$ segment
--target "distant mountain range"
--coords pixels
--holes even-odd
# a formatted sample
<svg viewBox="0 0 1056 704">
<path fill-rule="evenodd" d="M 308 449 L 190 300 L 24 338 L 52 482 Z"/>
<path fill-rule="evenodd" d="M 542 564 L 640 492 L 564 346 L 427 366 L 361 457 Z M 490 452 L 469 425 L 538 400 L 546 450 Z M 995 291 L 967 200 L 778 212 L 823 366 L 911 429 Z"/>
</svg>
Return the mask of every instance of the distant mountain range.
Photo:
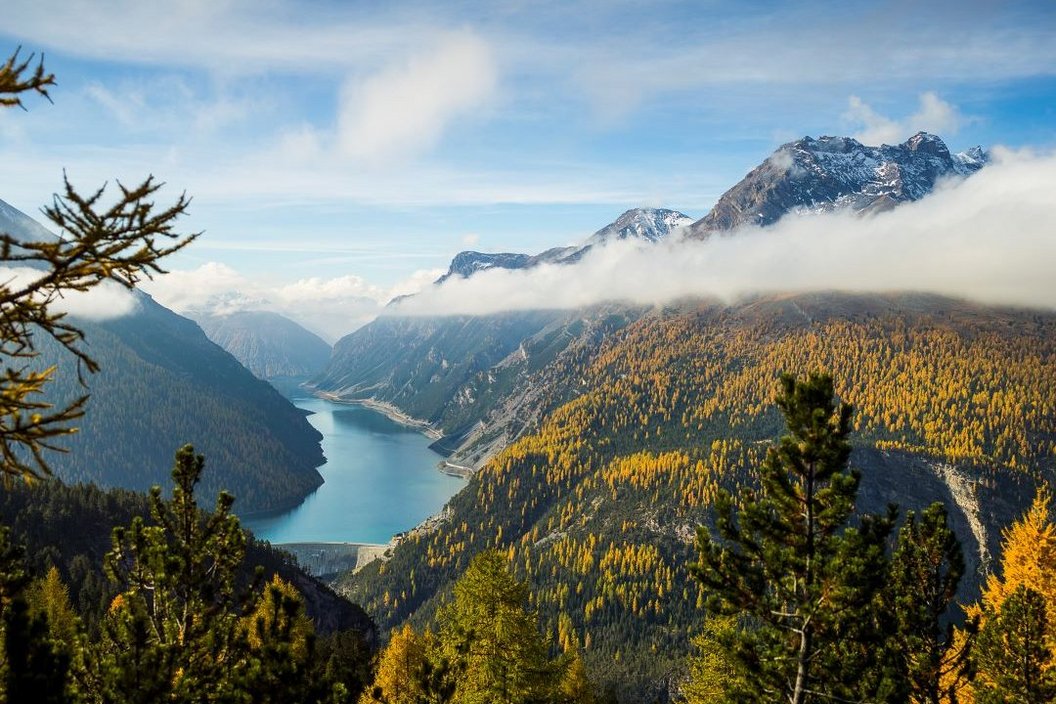
<svg viewBox="0 0 1056 704">
<path fill-rule="evenodd" d="M 571 264 L 578 261 L 593 248 L 621 240 L 632 239 L 648 242 L 658 242 L 679 229 L 690 225 L 694 220 L 679 212 L 660 208 L 636 208 L 624 212 L 617 220 L 594 233 L 582 245 L 551 248 L 537 255 L 514 253 L 485 253 L 473 251 L 463 251 L 455 256 L 447 272 L 434 283 L 441 284 L 451 278 L 467 278 L 476 273 L 490 269 L 527 269 L 543 264 Z"/>
<path fill-rule="evenodd" d="M 640 317 L 647 309 L 605 304 L 588 310 L 511 312 L 485 316 L 404 317 L 387 314 L 336 342 L 330 363 L 314 382 L 319 389 L 349 399 L 370 399 L 392 403 L 414 417 L 430 422 L 448 436 L 436 448 L 455 454 L 455 461 L 478 465 L 524 431 L 528 397 L 537 397 L 540 381 L 533 372 L 572 361 L 593 345 Z M 652 244 L 677 233 L 694 239 L 748 225 L 773 225 L 781 216 L 845 209 L 866 214 L 923 197 L 945 178 L 963 178 L 983 167 L 988 159 L 980 147 L 953 156 L 940 138 L 920 132 L 899 146 L 867 147 L 847 137 L 806 138 L 784 145 L 722 196 L 710 213 L 696 221 L 675 210 L 642 208 L 628 210 L 579 245 L 553 248 L 539 254 L 460 252 L 437 284 L 453 278 L 468 278 L 488 269 L 527 269 L 545 263 L 574 264 L 594 247 L 629 238 Z"/>
<path fill-rule="evenodd" d="M 95 482 L 102 486 L 145 490 L 156 484 L 168 486 L 173 454 L 182 444 L 191 443 L 208 458 L 208 469 L 202 480 L 203 495 L 213 497 L 221 489 L 231 490 L 237 498 L 236 510 L 241 513 L 267 510 L 295 505 L 324 481 L 316 469 L 323 461 L 319 435 L 301 412 L 264 381 L 257 379 L 233 357 L 208 339 L 197 324 L 158 304 L 145 293 L 135 291 L 136 309 L 127 315 L 103 321 L 74 320 L 86 335 L 86 350 L 103 368 L 86 379 L 90 397 L 87 415 L 78 423 L 80 431 L 60 442 L 72 452 L 51 454 L 48 460 L 58 476 L 70 482 Z M 55 343 L 41 340 L 41 355 L 34 363 L 42 368 L 56 364 L 58 371 L 46 392 L 55 404 L 81 396 L 87 390 L 79 384 L 76 361 Z M 46 228 L 0 200 L 0 228 L 17 237 L 33 241 L 54 236 Z"/>
<path fill-rule="evenodd" d="M 240 311 L 227 314 L 191 313 L 187 316 L 196 321 L 209 338 L 240 361 L 243 365 L 261 379 L 304 378 L 316 375 L 324 369 L 330 357 L 332 347 L 321 338 L 287 317 L 270 311 Z"/>
</svg>

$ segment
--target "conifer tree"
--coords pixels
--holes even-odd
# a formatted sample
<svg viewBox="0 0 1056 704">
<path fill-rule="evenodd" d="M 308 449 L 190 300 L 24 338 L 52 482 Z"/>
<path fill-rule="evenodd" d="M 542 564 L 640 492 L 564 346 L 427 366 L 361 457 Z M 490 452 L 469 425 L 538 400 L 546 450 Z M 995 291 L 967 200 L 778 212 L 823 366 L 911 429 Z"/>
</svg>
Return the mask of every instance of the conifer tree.
<svg viewBox="0 0 1056 704">
<path fill-rule="evenodd" d="M 813 374 L 804 382 L 783 374 L 778 402 L 789 432 L 770 450 L 759 472 L 759 489 L 745 489 L 738 510 L 729 492 L 721 491 L 717 501 L 717 536 L 705 527 L 698 528 L 699 561 L 690 569 L 709 593 L 706 606 L 713 615 L 740 616 L 745 622 L 724 640 L 740 673 L 727 697 L 736 701 L 786 701 L 791 704 L 861 698 L 862 672 L 867 668 L 869 648 L 848 648 L 848 642 L 877 638 L 861 629 L 883 580 L 886 560 L 885 543 L 894 519 L 864 516 L 859 527 L 849 527 L 859 483 L 859 473 L 848 471 L 851 407 L 835 402 L 832 379 L 826 375 Z"/>
<path fill-rule="evenodd" d="M 686 704 L 719 704 L 725 700 L 726 692 L 735 688 L 735 679 L 738 675 L 737 665 L 725 645 L 737 631 L 736 617 L 727 616 L 706 618 L 700 633 L 692 639 L 692 644 L 696 652 L 689 660 L 689 677 L 682 691 Z"/>
<path fill-rule="evenodd" d="M 315 636 L 313 626 L 305 614 L 304 602 L 300 594 L 292 585 L 275 575 L 260 596 L 253 611 L 241 620 L 240 624 L 247 646 L 245 674 L 241 678 L 241 688 L 244 695 L 255 704 L 320 701 L 327 696 L 328 688 L 324 678 L 318 678 L 312 670 L 315 651 Z"/>
<path fill-rule="evenodd" d="M 980 674 L 974 689 L 975 701 L 979 704 L 1047 704 L 1056 700 L 1056 673 L 1052 668 L 1053 654 L 1046 641 L 1048 618 L 1045 599 L 1040 593 L 1021 584 L 1006 599 L 998 612 L 989 615 L 978 637 L 977 657 Z"/>
<path fill-rule="evenodd" d="M 560 675 L 557 685 L 557 690 L 555 701 L 559 704 L 596 704 L 597 700 L 595 688 L 589 677 L 578 643 L 574 643 L 572 648 L 564 655 L 557 668 Z"/>
<path fill-rule="evenodd" d="M 457 672 L 453 701 L 459 704 L 525 704 L 545 701 L 553 696 L 554 671 L 546 656 L 547 646 L 539 633 L 535 616 L 526 610 L 528 592 L 525 584 L 509 574 L 506 555 L 490 549 L 475 556 L 454 587 L 454 600 L 440 612 L 440 635 L 447 657 Z"/>
<path fill-rule="evenodd" d="M 431 636 L 418 634 L 408 623 L 401 628 L 393 631 L 389 643 L 379 656 L 373 684 L 361 695 L 360 704 L 420 704 L 430 701 L 429 684 L 423 680 L 429 665 L 431 650 L 436 647 Z"/>
<path fill-rule="evenodd" d="M 238 625 L 239 606 L 234 578 L 245 554 L 245 537 L 230 509 L 234 498 L 221 492 L 213 513 L 202 520 L 194 494 L 205 460 L 188 445 L 178 450 L 172 474 L 175 485 L 170 502 L 163 500 L 159 486 L 152 489 L 150 497 L 153 526 L 136 517 L 128 529 L 114 528 L 113 547 L 106 560 L 108 575 L 125 588 L 111 609 L 109 626 L 104 632 L 103 670 L 98 674 L 114 688 L 134 688 L 121 694 L 133 702 L 157 685 L 167 689 L 164 696 L 179 701 L 212 701 L 228 698 L 245 662 L 245 637 Z M 152 670 L 139 674 L 149 679 L 145 690 L 138 678 L 129 678 L 128 668 Z"/>
<path fill-rule="evenodd" d="M 1021 584 L 1041 594 L 1050 610 L 1056 606 L 1056 525 L 1052 520 L 1051 497 L 1048 489 L 1040 488 L 1031 506 L 1020 519 L 1003 531 L 1000 568 L 988 576 L 982 595 L 980 611 L 997 611 L 1001 605 Z M 1056 623 L 1049 628 L 1049 636 L 1056 641 Z"/>
<path fill-rule="evenodd" d="M 57 568 L 52 565 L 45 577 L 33 581 L 26 593 L 26 599 L 31 617 L 41 620 L 45 623 L 52 649 L 68 663 L 71 675 L 68 684 L 68 695 L 73 699 L 76 695 L 76 686 L 73 679 L 82 675 L 84 666 L 83 657 L 84 643 L 79 619 L 70 601 L 68 588 L 62 579 Z"/>
<path fill-rule="evenodd" d="M 890 695 L 897 701 L 908 701 L 917 704 L 936 704 L 956 700 L 956 693 L 972 675 L 970 653 L 973 642 L 974 622 L 969 620 L 961 638 L 956 637 L 953 619 L 946 619 L 965 568 L 960 543 L 947 524 L 947 511 L 941 503 L 934 503 L 917 516 L 912 512 L 908 513 L 892 558 L 888 581 L 880 602 L 877 618 L 888 627 L 887 652 L 893 655 L 895 685 Z"/>
<path fill-rule="evenodd" d="M 47 704 L 65 702 L 70 693 L 69 667 L 70 657 L 50 636 L 45 615 L 32 613 L 26 599 L 26 593 L 30 581 L 25 571 L 22 548 L 11 542 L 9 529 L 0 527 L 0 646 L 0 701 L 9 703 L 31 701 Z"/>
</svg>

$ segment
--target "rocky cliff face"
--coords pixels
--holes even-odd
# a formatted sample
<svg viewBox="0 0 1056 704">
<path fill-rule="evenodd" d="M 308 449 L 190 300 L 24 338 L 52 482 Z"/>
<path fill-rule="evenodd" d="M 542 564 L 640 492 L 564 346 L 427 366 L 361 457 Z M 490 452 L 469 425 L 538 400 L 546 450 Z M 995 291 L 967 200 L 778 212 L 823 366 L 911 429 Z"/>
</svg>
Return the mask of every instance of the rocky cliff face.
<svg viewBox="0 0 1056 704">
<path fill-rule="evenodd" d="M 716 232 L 730 231 L 746 226 L 768 226 L 789 213 L 813 213 L 844 209 L 865 213 L 888 209 L 902 202 L 917 200 L 930 193 L 942 179 L 968 176 L 986 164 L 987 158 L 980 146 L 960 154 L 951 154 L 944 142 L 936 136 L 921 132 L 899 145 L 866 146 L 851 138 L 839 137 L 804 138 L 784 145 L 720 198 L 709 214 L 688 228 L 690 238 L 705 238 Z"/>
</svg>

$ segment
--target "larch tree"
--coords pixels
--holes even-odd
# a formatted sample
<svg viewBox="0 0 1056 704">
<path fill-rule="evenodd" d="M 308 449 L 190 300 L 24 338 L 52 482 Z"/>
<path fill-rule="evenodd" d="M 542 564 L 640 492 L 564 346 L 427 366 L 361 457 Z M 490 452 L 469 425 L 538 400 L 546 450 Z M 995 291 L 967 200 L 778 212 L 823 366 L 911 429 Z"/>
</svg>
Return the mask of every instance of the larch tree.
<svg viewBox="0 0 1056 704">
<path fill-rule="evenodd" d="M 1005 600 L 998 612 L 989 615 L 978 639 L 977 658 L 981 676 L 974 684 L 974 699 L 977 704 L 1047 704 L 1056 701 L 1056 673 L 1053 669 L 1053 652 L 1046 643 L 1049 620 L 1045 598 L 1038 592 L 1021 583 Z"/>
<path fill-rule="evenodd" d="M 455 583 L 453 601 L 442 608 L 440 615 L 440 638 L 457 675 L 453 701 L 459 704 L 525 704 L 548 701 L 554 695 L 555 677 L 554 666 L 547 660 L 547 646 L 539 632 L 536 617 L 526 609 L 528 598 L 527 586 L 510 574 L 505 554 L 490 549 L 475 556 L 460 579 Z"/>
<path fill-rule="evenodd" d="M 862 699 L 862 674 L 869 665 L 870 643 L 880 637 L 864 627 L 886 573 L 886 543 L 894 517 L 862 516 L 857 527 L 850 527 L 860 476 L 849 469 L 851 407 L 836 400 L 831 377 L 813 373 L 804 382 L 783 374 L 777 402 L 789 432 L 771 447 L 759 471 L 759 489 L 745 489 L 738 503 L 728 491 L 720 492 L 717 501 L 717 533 L 700 526 L 697 537 L 698 562 L 689 568 L 708 593 L 706 605 L 711 615 L 737 617 L 741 621 L 722 641 L 733 657 L 739 676 L 733 678 L 727 699 L 746 702 L 783 701 L 790 703 Z"/>
<path fill-rule="evenodd" d="M 1056 526 L 1052 519 L 1051 497 L 1047 489 L 1041 488 L 1037 493 L 1031 506 L 1022 517 L 1003 531 L 1000 568 L 988 576 L 981 598 L 981 609 L 995 611 L 1022 584 L 1043 595 L 1050 610 L 1056 605 Z M 1050 637 L 1056 637 L 1056 630 L 1049 630 Z"/>
<path fill-rule="evenodd" d="M 359 704 L 423 704 L 433 698 L 425 675 L 429 671 L 433 648 L 437 647 L 431 636 L 418 634 L 408 623 L 400 629 L 394 630 L 388 644 L 379 656 L 373 684 L 360 697 Z"/>
<path fill-rule="evenodd" d="M 988 577 L 979 602 L 968 609 L 969 616 L 980 622 L 978 653 L 975 659 L 977 671 L 972 688 L 977 697 L 987 696 L 996 701 L 994 692 L 1007 690 L 1016 682 L 1045 682 L 1056 676 L 1056 625 L 1050 615 L 1056 612 L 1056 526 L 1052 519 L 1051 497 L 1047 489 L 1040 488 L 1031 506 L 1020 519 L 1003 531 L 1002 554 L 999 568 Z M 1013 648 L 1028 660 L 1016 665 L 999 655 L 1000 648 Z M 1031 674 L 1036 664 L 1044 677 L 1040 681 Z M 1033 628 L 1041 628 L 1040 637 L 1033 633 Z M 1018 666 L 1018 675 L 1008 670 Z M 1011 697 L 1008 701 L 1029 701 Z M 1021 636 L 1014 635 L 1013 630 L 1021 631 Z"/>
<path fill-rule="evenodd" d="M 735 679 L 738 675 L 737 666 L 725 645 L 735 634 L 737 627 L 736 616 L 715 616 L 705 619 L 702 630 L 691 640 L 695 653 L 690 657 L 688 678 L 682 689 L 682 696 L 687 704 L 720 704 L 725 701 L 726 693 L 735 688 Z"/>
<path fill-rule="evenodd" d="M 87 394 L 58 409 L 41 397 L 56 368 L 40 368 L 32 363 L 39 353 L 40 336 L 51 338 L 77 359 L 81 369 L 91 373 L 100 369 L 83 345 L 83 333 L 57 305 L 63 297 L 85 293 L 107 282 L 129 288 L 163 270 L 159 261 L 190 243 L 198 236 L 177 234 L 174 223 L 186 212 L 190 199 L 182 195 L 170 206 L 158 209 L 153 201 L 162 185 L 151 176 L 132 188 L 117 182 L 117 197 L 108 203 L 106 186 L 82 195 L 64 175 L 63 191 L 42 211 L 58 235 L 52 239 L 30 242 L 8 232 L 0 232 L 0 268 L 6 270 L 0 280 L 0 353 L 5 363 L 0 375 L 0 474 L 5 482 L 15 479 L 30 480 L 51 474 L 45 452 L 60 449 L 54 441 L 75 431 L 72 423 L 84 413 Z M 17 50 L 0 67 L 0 107 L 24 107 L 23 97 L 34 93 L 49 99 L 55 76 L 46 71 L 41 60 L 34 65 L 33 57 L 21 59 Z"/>
</svg>

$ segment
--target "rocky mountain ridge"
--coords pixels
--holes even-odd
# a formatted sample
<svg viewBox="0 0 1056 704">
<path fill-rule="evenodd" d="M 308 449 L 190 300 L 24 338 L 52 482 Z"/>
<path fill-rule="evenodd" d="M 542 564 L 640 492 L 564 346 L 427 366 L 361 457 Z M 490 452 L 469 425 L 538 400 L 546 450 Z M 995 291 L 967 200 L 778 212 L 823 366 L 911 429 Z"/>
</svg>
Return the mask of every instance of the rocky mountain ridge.
<svg viewBox="0 0 1056 704">
<path fill-rule="evenodd" d="M 621 240 L 632 239 L 650 243 L 658 242 L 693 222 L 691 218 L 677 211 L 661 208 L 635 208 L 624 212 L 613 222 L 595 232 L 580 245 L 554 247 L 536 255 L 517 253 L 487 253 L 472 251 L 459 252 L 453 259 L 447 272 L 434 283 L 440 284 L 454 277 L 467 278 L 479 272 L 494 268 L 515 270 L 531 268 L 545 263 L 574 264 L 593 248 Z"/>
<path fill-rule="evenodd" d="M 709 213 L 688 228 L 688 236 L 698 239 L 748 226 L 769 226 L 786 215 L 848 210 L 865 214 L 889 209 L 903 202 L 920 200 L 945 179 L 966 177 L 982 168 L 989 159 L 981 146 L 953 155 L 940 137 L 922 131 L 898 145 L 865 146 L 853 138 L 825 136 L 816 139 L 808 137 L 783 145 L 723 195 Z"/>
</svg>

